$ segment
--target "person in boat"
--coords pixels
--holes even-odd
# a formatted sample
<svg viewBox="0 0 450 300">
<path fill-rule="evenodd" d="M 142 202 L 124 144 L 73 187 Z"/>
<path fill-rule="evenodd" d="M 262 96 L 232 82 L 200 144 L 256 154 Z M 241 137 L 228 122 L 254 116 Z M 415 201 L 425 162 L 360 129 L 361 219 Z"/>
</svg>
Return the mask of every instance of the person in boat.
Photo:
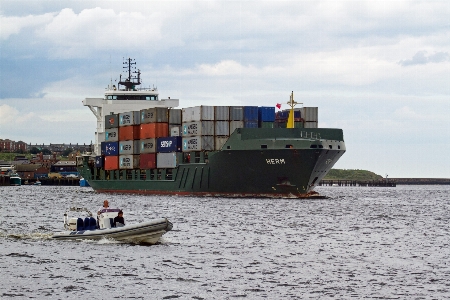
<svg viewBox="0 0 450 300">
<path fill-rule="evenodd" d="M 124 226 L 125 224 L 123 216 L 123 212 L 121 209 L 118 213 L 118 217 L 117 215 L 114 219 L 115 226 L 118 227 Z"/>
<path fill-rule="evenodd" d="M 104 200 L 103 205 L 103 206 L 99 208 L 97 214 L 100 215 L 102 210 L 107 209 L 109 208 L 109 204 L 108 200 Z"/>
</svg>

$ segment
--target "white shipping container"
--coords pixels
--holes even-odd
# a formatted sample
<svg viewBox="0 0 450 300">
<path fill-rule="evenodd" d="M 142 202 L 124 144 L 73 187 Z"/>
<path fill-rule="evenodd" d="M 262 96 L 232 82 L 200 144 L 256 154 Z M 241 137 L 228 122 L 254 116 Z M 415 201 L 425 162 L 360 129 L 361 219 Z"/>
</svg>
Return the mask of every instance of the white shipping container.
<svg viewBox="0 0 450 300">
<path fill-rule="evenodd" d="M 244 128 L 244 121 L 230 121 L 230 129 L 229 131 L 230 135 L 234 132 L 236 128 Z"/>
<path fill-rule="evenodd" d="M 140 152 L 141 154 L 154 153 L 156 152 L 156 139 L 154 138 L 151 138 L 147 139 L 143 139 L 139 141 L 140 143 Z"/>
<path fill-rule="evenodd" d="M 105 129 L 105 137 L 104 141 L 111 142 L 117 142 L 119 138 L 118 129 L 119 128 L 111 128 L 109 129 Z"/>
<path fill-rule="evenodd" d="M 218 121 L 228 121 L 230 118 L 229 110 L 230 112 L 229 106 L 215 106 L 215 120 Z"/>
<path fill-rule="evenodd" d="M 214 119 L 214 106 L 198 106 L 194 107 L 182 108 L 182 122 L 188 122 L 199 121 L 208 120 L 213 121 Z"/>
<path fill-rule="evenodd" d="M 232 121 L 243 121 L 244 119 L 244 107 L 242 106 L 230 106 L 230 110 L 229 114 L 231 122 Z"/>
<path fill-rule="evenodd" d="M 140 166 L 140 156 L 138 155 L 119 155 L 119 169 L 138 169 Z"/>
<path fill-rule="evenodd" d="M 314 122 L 308 121 L 310 122 L 304 122 L 304 128 L 318 128 L 318 122 Z"/>
<path fill-rule="evenodd" d="M 130 140 L 126 141 L 119 141 L 119 155 L 125 155 L 136 154 L 140 154 L 140 145 L 139 140 Z"/>
<path fill-rule="evenodd" d="M 181 126 L 177 125 L 169 125 L 169 132 L 171 137 L 176 136 L 181 136 L 181 129 L 180 131 Z"/>
<path fill-rule="evenodd" d="M 157 153 L 157 168 L 176 168 L 178 164 L 177 159 L 177 153 L 175 152 L 172 152 L 168 153 Z"/>
<path fill-rule="evenodd" d="M 215 121 L 215 135 L 218 136 L 229 136 L 230 134 L 230 126 L 229 121 Z"/>
<path fill-rule="evenodd" d="M 119 115 L 119 126 L 138 125 L 140 124 L 140 111 L 133 111 L 131 112 L 120 113 Z"/>
<path fill-rule="evenodd" d="M 305 121 L 318 122 L 318 107 L 303 107 L 301 111 L 301 115 L 302 117 Z"/>
<path fill-rule="evenodd" d="M 182 124 L 182 136 L 191 136 L 210 135 L 214 135 L 214 121 L 197 121 L 193 122 L 186 122 Z"/>
<path fill-rule="evenodd" d="M 214 150 L 214 136 L 197 136 L 193 137 L 183 137 L 182 141 L 183 147 L 183 152 L 199 151 L 206 150 L 210 151 Z"/>
<path fill-rule="evenodd" d="M 215 136 L 215 149 L 213 150 L 221 150 L 224 145 L 227 141 L 228 140 L 228 136 Z"/>
</svg>

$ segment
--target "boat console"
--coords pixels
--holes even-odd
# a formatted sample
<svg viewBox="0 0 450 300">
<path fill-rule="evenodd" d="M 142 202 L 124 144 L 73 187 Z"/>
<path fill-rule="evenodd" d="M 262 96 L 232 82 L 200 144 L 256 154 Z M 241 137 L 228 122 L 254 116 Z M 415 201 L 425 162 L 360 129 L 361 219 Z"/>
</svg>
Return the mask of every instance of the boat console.
<svg viewBox="0 0 450 300">
<path fill-rule="evenodd" d="M 115 227 L 114 220 L 114 218 L 118 216 L 118 211 L 119 213 L 120 209 L 102 209 L 100 214 L 98 217 L 98 224 L 100 229 L 103 229 Z"/>
</svg>

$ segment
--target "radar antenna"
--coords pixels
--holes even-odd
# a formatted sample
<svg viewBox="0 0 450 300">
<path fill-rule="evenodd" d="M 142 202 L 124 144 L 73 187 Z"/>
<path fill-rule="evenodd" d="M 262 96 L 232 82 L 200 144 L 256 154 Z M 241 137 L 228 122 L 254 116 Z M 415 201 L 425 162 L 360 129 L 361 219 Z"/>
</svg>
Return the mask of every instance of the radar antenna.
<svg viewBox="0 0 450 300">
<path fill-rule="evenodd" d="M 128 70 L 128 77 L 123 82 L 122 79 L 122 75 L 120 75 L 120 80 L 118 84 L 121 85 L 125 86 L 128 91 L 137 89 L 136 88 L 136 86 L 141 84 L 140 73 L 141 75 L 139 68 L 136 72 L 136 67 L 132 66 L 137 64 L 136 63 L 134 59 L 128 58 L 127 60 L 122 63 L 124 64 L 123 68 Z M 137 74 L 137 76 L 132 76 L 132 74 Z"/>
</svg>

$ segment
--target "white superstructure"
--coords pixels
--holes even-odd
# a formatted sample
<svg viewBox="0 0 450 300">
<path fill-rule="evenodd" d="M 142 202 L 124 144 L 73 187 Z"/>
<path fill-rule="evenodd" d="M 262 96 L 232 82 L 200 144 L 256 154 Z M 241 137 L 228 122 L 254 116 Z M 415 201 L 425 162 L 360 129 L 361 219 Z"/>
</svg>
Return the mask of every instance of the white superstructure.
<svg viewBox="0 0 450 300">
<path fill-rule="evenodd" d="M 179 106 L 179 99 L 159 99 L 159 94 L 157 88 L 136 88 L 136 86 L 140 85 L 140 71 L 132 72 L 132 65 L 136 63 L 131 61 L 133 59 L 128 59 L 126 63 L 128 70 L 128 78 L 124 81 L 120 80 L 117 89 L 115 85 L 108 86 L 104 94 L 104 98 L 87 98 L 83 101 L 83 105 L 89 107 L 89 108 L 95 116 L 97 120 L 97 129 L 95 135 L 94 153 L 100 156 L 100 146 L 101 142 L 105 141 L 105 125 L 104 123 L 106 115 L 117 114 L 155 107 L 167 107 L 171 108 Z M 132 77 L 131 73 L 136 73 L 138 77 Z M 121 84 L 125 88 L 120 88 Z"/>
</svg>

